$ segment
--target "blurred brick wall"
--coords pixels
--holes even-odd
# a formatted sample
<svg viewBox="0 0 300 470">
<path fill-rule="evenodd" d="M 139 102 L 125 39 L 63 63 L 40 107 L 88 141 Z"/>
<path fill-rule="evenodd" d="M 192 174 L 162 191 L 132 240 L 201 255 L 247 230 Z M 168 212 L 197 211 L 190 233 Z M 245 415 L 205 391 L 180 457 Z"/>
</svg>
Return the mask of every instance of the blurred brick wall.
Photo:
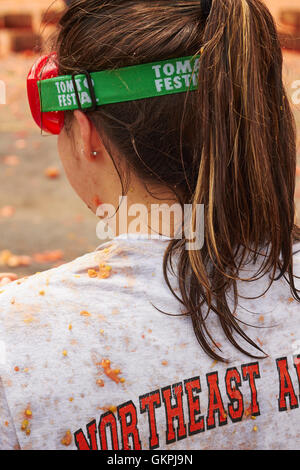
<svg viewBox="0 0 300 470">
<path fill-rule="evenodd" d="M 48 0 L 30 0 L 26 2 L 23 0 L 0 0 L 0 57 L 4 57 L 11 52 L 20 52 L 28 50 L 39 52 L 46 43 L 49 36 L 54 32 L 55 24 L 58 20 L 61 13 L 65 7 L 64 0 L 58 0 L 54 1 Z"/>
<path fill-rule="evenodd" d="M 264 0 L 274 17 L 280 34 L 281 43 L 284 48 L 294 50 L 300 50 L 300 0 Z"/>
<path fill-rule="evenodd" d="M 23 0 L 0 0 L 0 57 L 6 55 L 10 52 L 20 52 L 26 50 L 35 50 L 37 53 L 42 48 L 51 34 L 54 30 L 54 25 L 57 21 L 61 11 L 65 8 L 65 4 L 63 0 L 30 0 L 27 2 Z M 283 46 L 288 49 L 300 50 L 300 0 L 264 0 L 276 20 L 280 34 Z"/>
</svg>

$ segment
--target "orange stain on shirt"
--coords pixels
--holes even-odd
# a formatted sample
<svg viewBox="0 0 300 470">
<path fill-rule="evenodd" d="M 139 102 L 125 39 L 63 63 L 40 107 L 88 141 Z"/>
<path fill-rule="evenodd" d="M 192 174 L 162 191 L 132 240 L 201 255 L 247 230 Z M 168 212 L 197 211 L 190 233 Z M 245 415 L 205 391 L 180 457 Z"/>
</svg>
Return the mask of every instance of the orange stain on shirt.
<svg viewBox="0 0 300 470">
<path fill-rule="evenodd" d="M 120 370 L 118 369 L 111 369 L 110 365 L 111 365 L 110 361 L 107 359 L 103 359 L 100 364 L 101 368 L 102 367 L 105 374 L 109 379 L 114 381 L 116 384 L 120 383 L 120 377 L 119 379 Z"/>
<path fill-rule="evenodd" d="M 82 316 L 88 317 L 92 315 L 87 311 L 81 311 L 80 314 Z"/>
<path fill-rule="evenodd" d="M 72 442 L 72 435 L 70 430 L 67 430 L 64 436 L 61 441 L 61 444 L 65 446 L 70 446 Z"/>
<path fill-rule="evenodd" d="M 97 276 L 97 271 L 93 269 L 88 269 L 88 276 L 91 278 L 96 278 Z"/>
<path fill-rule="evenodd" d="M 100 262 L 98 271 L 95 269 L 88 269 L 87 273 L 90 278 L 96 278 L 105 279 L 111 276 L 112 268 L 112 267 L 104 263 L 101 263 Z"/>
<path fill-rule="evenodd" d="M 22 421 L 21 428 L 22 431 L 27 431 L 29 425 L 29 421 L 26 419 Z"/>
<path fill-rule="evenodd" d="M 36 321 L 34 317 L 30 315 L 26 315 L 26 316 L 23 321 L 25 322 L 23 323 L 30 324 Z"/>
<path fill-rule="evenodd" d="M 99 270 L 98 277 L 102 279 L 105 279 L 111 276 L 111 272 L 112 270 L 111 266 L 107 265 L 103 263 L 102 262 L 99 266 Z"/>
<path fill-rule="evenodd" d="M 26 418 L 32 418 L 32 412 L 30 408 L 29 407 L 25 410 L 24 414 Z"/>
</svg>

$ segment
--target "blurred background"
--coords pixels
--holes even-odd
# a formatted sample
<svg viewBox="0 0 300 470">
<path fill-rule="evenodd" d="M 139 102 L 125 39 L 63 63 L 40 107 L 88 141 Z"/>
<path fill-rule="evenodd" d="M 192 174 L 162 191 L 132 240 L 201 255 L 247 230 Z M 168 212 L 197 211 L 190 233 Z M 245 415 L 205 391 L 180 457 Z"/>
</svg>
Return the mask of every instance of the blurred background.
<svg viewBox="0 0 300 470">
<path fill-rule="evenodd" d="M 62 169 L 57 153 L 55 136 L 42 136 L 31 117 L 27 101 L 26 86 L 26 79 L 29 69 L 41 50 L 47 50 L 51 45 L 50 39 L 60 15 L 66 6 L 63 0 L 50 1 L 46 0 L 0 0 L 0 80 L 6 84 L 6 104 L 0 104 L 0 272 L 13 272 L 19 277 L 48 269 L 95 249 L 99 244 L 96 234 L 97 219 L 71 189 Z M 287 91 L 295 114 L 298 131 L 298 158 L 296 199 L 299 224 L 300 222 L 300 0 L 265 0 L 276 20 L 280 34 L 284 56 L 284 78 Z"/>
</svg>

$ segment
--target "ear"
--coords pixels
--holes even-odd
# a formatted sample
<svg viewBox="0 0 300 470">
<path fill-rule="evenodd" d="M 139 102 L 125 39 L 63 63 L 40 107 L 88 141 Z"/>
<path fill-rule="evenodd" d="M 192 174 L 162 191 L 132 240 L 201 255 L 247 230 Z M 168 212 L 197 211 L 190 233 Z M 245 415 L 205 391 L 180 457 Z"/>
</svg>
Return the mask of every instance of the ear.
<svg viewBox="0 0 300 470">
<path fill-rule="evenodd" d="M 74 112 L 74 116 L 80 136 L 80 141 L 79 145 L 81 145 L 81 151 L 82 157 L 84 157 L 91 161 L 91 160 L 95 160 L 95 156 L 93 154 L 94 151 L 98 151 L 102 146 L 102 142 L 100 137 L 94 125 L 83 112 L 76 110 Z"/>
</svg>

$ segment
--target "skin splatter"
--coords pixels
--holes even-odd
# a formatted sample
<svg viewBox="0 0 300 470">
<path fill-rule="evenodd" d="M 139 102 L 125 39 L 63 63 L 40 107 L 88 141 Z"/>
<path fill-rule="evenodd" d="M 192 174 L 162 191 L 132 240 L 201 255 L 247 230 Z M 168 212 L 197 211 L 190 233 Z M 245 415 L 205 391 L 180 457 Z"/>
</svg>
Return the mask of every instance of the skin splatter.
<svg viewBox="0 0 300 470">
<path fill-rule="evenodd" d="M 93 199 L 93 203 L 96 207 L 100 207 L 98 206 L 102 205 L 102 203 L 99 197 L 98 196 L 97 194 L 96 197 L 95 195 Z"/>
</svg>

